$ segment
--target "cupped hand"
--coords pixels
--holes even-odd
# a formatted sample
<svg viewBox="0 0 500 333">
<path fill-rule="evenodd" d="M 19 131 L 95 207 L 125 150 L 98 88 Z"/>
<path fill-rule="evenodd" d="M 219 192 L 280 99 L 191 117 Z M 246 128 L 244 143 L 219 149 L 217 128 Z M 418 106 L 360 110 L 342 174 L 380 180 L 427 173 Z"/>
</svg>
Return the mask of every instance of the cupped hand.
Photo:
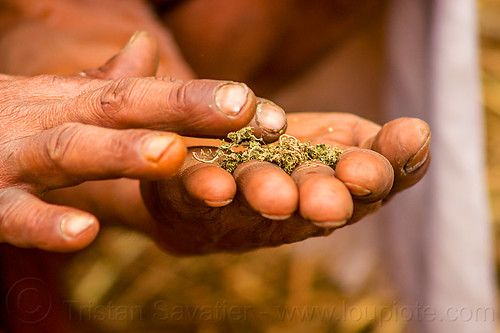
<svg viewBox="0 0 500 333">
<path fill-rule="evenodd" d="M 392 196 L 416 183 L 424 176 L 430 161 L 430 131 L 428 125 L 421 120 L 413 118 L 402 118 L 391 121 L 382 127 L 352 114 L 332 113 L 297 113 L 288 115 L 288 133 L 301 140 L 338 146 L 344 150 L 335 170 L 321 163 L 308 163 L 298 166 L 290 176 L 273 164 L 257 161 L 249 161 L 239 166 L 232 175 L 214 164 L 200 162 L 192 156 L 201 148 L 191 149 L 180 173 L 173 177 L 159 181 L 142 181 L 141 185 L 144 201 L 157 222 L 149 225 L 144 229 L 166 250 L 178 254 L 195 254 L 219 251 L 243 251 L 265 246 L 273 246 L 299 241 L 310 237 L 330 234 L 333 230 L 358 221 L 378 208 Z"/>
<path fill-rule="evenodd" d="M 203 137 L 224 136 L 228 132 L 259 121 L 254 115 L 263 105 L 246 85 L 232 82 L 208 80 L 181 81 L 169 78 L 139 77 L 117 78 L 124 76 L 152 75 L 156 69 L 155 47 L 152 37 L 146 34 L 138 34 L 130 45 L 99 69 L 67 77 L 49 75 L 28 77 L 0 75 L 0 241 L 23 247 L 36 247 L 49 250 L 68 251 L 84 247 L 95 238 L 99 228 L 97 217 L 83 210 L 63 205 L 50 204 L 40 199 L 49 191 L 79 184 L 91 180 L 113 179 L 122 177 L 136 179 L 156 179 L 172 176 L 183 163 L 186 155 L 186 147 L 178 134 Z M 112 210 L 113 206 L 108 203 L 115 199 L 116 193 L 106 201 L 89 203 L 97 211 Z M 83 202 L 89 198 L 76 193 L 76 202 Z M 107 191 L 101 186 L 93 195 Z M 65 203 L 65 198 L 58 197 L 54 202 Z M 270 109 L 283 113 L 277 106 Z M 128 202 L 120 202 L 123 207 Z"/>
</svg>

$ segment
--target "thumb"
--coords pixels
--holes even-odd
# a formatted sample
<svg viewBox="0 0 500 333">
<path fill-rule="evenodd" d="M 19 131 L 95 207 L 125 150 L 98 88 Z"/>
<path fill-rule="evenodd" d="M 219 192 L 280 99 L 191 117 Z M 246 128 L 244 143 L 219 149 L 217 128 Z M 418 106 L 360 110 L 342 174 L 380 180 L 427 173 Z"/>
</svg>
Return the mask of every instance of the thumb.
<svg viewBox="0 0 500 333">
<path fill-rule="evenodd" d="M 123 77 L 132 77 L 155 76 L 157 69 L 159 60 L 158 45 L 155 38 L 149 33 L 145 31 L 137 31 L 131 38 L 127 44 L 118 53 L 108 60 L 105 64 L 98 68 L 85 70 L 81 75 L 93 78 L 106 79 L 115 79 Z"/>
</svg>

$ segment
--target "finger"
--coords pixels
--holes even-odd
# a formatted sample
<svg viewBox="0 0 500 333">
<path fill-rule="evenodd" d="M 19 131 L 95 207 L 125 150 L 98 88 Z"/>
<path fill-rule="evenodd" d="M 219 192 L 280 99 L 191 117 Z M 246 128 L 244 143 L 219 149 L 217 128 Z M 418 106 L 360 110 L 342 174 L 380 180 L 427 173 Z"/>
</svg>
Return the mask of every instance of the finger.
<svg viewBox="0 0 500 333">
<path fill-rule="evenodd" d="M 393 185 L 394 176 L 394 172 L 390 163 L 385 157 L 373 151 L 366 149 L 351 149 L 343 152 L 335 168 L 335 176 L 345 184 L 355 199 L 370 202 L 377 201 L 387 196 Z"/>
<path fill-rule="evenodd" d="M 18 189 L 5 189 L 0 192 L 0 240 L 21 247 L 33 247 L 53 251 L 72 251 L 80 249 L 86 246 L 95 239 L 99 230 L 99 225 L 97 219 L 88 213 L 67 207 L 48 204 L 28 193 Z"/>
<path fill-rule="evenodd" d="M 252 160 L 239 165 L 235 170 L 233 175 L 236 181 L 238 188 L 241 192 L 251 208 L 258 212 L 264 217 L 275 220 L 282 220 L 291 216 L 297 208 L 298 204 L 298 192 L 297 187 L 291 177 L 277 166 L 267 162 Z"/>
<path fill-rule="evenodd" d="M 159 58 L 158 47 L 156 40 L 152 35 L 145 31 L 137 31 L 131 38 L 125 47 L 118 53 L 110 59 L 102 66 L 96 69 L 88 69 L 81 73 L 81 76 L 104 79 L 115 79 L 123 77 L 132 77 L 151 76 L 155 75 L 158 67 Z"/>
<path fill-rule="evenodd" d="M 299 210 L 302 217 L 309 220 L 317 226 L 323 228 L 337 228 L 345 225 L 353 213 L 353 202 L 348 189 L 341 181 L 334 177 L 334 172 L 332 168 L 320 162 L 306 162 L 297 167 L 292 173 L 292 177 L 295 181 L 299 189 Z"/>
<path fill-rule="evenodd" d="M 288 115 L 288 132 L 293 133 L 298 139 L 305 140 L 311 140 L 311 142 L 320 142 L 333 145 L 352 146 L 367 148 L 371 145 L 371 142 L 380 129 L 380 126 L 368 120 L 352 114 L 344 113 L 294 113 Z"/>
<path fill-rule="evenodd" d="M 247 125 L 255 128 L 254 135 L 258 137 L 263 138 L 266 143 L 270 143 L 277 140 L 281 134 L 285 133 L 287 126 L 287 118 L 283 109 L 271 101 L 260 98 L 257 99 L 256 111 L 253 120 Z"/>
<path fill-rule="evenodd" d="M 231 203 L 236 193 L 237 187 L 234 178 L 230 173 L 218 166 L 212 163 L 206 163 L 200 162 L 193 158 L 191 154 L 186 163 L 182 172 L 182 180 L 187 192 L 193 199 L 202 201 L 207 205 L 211 207 L 221 207 Z M 199 148 L 191 151 L 194 152 L 199 151 Z"/>
<path fill-rule="evenodd" d="M 348 114 L 335 114 L 327 115 L 315 113 L 310 115 L 304 114 L 294 114 L 289 116 L 288 127 L 291 132 L 296 133 L 298 138 L 305 137 L 310 137 L 312 143 L 321 142 L 342 147 L 356 146 L 361 148 L 372 149 L 387 158 L 394 170 L 394 185 L 389 196 L 411 186 L 416 183 L 426 174 L 430 161 L 430 147 L 431 135 L 429 127 L 424 121 L 416 118 L 399 118 L 385 124 L 382 128 L 376 124 L 354 115 Z M 322 128 L 317 126 L 321 123 L 326 123 Z"/>
<path fill-rule="evenodd" d="M 256 99 L 253 93 L 245 84 L 232 82 L 209 80 L 193 80 L 185 82 L 173 81 L 166 78 L 125 78 L 112 81 L 97 89 L 89 91 L 67 101 L 47 104 L 44 109 L 45 126 L 51 127 L 66 122 L 77 122 L 113 128 L 151 128 L 170 131 L 189 136 L 223 136 L 248 124 L 254 115 L 255 111 Z"/>
<path fill-rule="evenodd" d="M 118 130 L 108 129 L 87 125 L 69 123 L 11 143 L 12 147 L 8 165 L 16 180 L 32 184 L 37 184 L 39 188 L 43 189 L 74 185 L 86 180 L 115 178 L 122 177 L 156 179 L 174 174 L 182 164 L 186 154 L 186 149 L 180 137 L 172 133 L 154 132 L 147 130 Z"/>
<path fill-rule="evenodd" d="M 259 138 L 263 139 L 265 143 L 271 143 L 275 141 L 286 131 L 287 125 L 287 117 L 285 111 L 277 105 L 271 102 L 261 98 L 257 98 L 256 111 L 254 116 L 250 122 L 245 126 L 251 126 L 254 130 L 254 135 Z M 217 146 L 220 142 L 215 139 L 205 139 L 185 137 L 184 138 L 186 145 L 194 147 L 199 146 Z"/>
<path fill-rule="evenodd" d="M 430 149 L 431 135 L 429 127 L 424 121 L 416 118 L 399 118 L 385 124 L 373 140 L 372 149 L 385 156 L 391 164 L 395 172 L 395 178 L 394 187 L 391 194 L 398 192 L 411 186 L 418 182 L 425 174 L 428 168 L 430 161 Z"/>
</svg>

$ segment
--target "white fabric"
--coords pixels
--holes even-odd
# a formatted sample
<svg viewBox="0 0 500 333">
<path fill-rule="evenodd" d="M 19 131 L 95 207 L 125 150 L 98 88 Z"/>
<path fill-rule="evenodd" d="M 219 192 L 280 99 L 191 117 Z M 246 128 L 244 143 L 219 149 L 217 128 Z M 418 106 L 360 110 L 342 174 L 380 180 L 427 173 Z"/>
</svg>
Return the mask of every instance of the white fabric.
<svg viewBox="0 0 500 333">
<path fill-rule="evenodd" d="M 437 314 L 436 318 L 413 322 L 414 332 L 495 332 L 496 296 L 491 227 L 488 212 L 485 180 L 483 119 L 480 103 L 475 2 L 471 0 L 393 0 L 389 20 L 387 112 L 390 118 L 397 116 L 414 116 L 423 118 L 430 124 L 432 131 L 432 165 L 426 178 L 412 190 L 398 196 L 385 213 L 389 234 L 386 234 L 386 254 L 391 256 L 393 269 L 404 300 L 410 305 L 416 305 Z"/>
<path fill-rule="evenodd" d="M 409 319 L 411 331 L 421 333 L 475 332 L 486 333 L 496 331 L 496 291 L 491 228 L 486 195 L 483 121 L 480 100 L 477 50 L 476 12 L 474 0 L 390 0 L 388 12 L 385 67 L 376 63 L 377 59 L 370 51 L 379 41 L 376 34 L 368 29 L 364 36 L 355 36 L 342 48 L 338 49 L 301 80 L 273 98 L 287 110 L 308 111 L 343 111 L 367 115 L 372 111 L 370 118 L 384 121 L 403 116 L 421 117 L 430 124 L 432 132 L 432 160 L 429 172 L 419 184 L 395 197 L 385 208 L 356 225 L 337 231 L 329 238 L 304 242 L 296 245 L 298 256 L 326 253 L 321 259 L 332 263 L 332 276 L 345 290 L 354 292 L 365 284 L 371 272 L 384 265 L 388 265 L 392 279 L 399 292 L 400 303 L 404 308 L 398 318 Z M 381 81 L 377 79 L 378 68 L 385 68 L 385 105 L 379 106 Z M 409 317 L 408 310 L 414 311 Z"/>
</svg>

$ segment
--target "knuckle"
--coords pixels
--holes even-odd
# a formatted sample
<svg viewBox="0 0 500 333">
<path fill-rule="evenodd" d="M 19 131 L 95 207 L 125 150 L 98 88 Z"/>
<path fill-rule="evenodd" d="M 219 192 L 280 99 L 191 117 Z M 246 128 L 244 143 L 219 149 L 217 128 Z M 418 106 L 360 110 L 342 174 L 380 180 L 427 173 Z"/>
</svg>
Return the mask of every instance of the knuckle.
<svg viewBox="0 0 500 333">
<path fill-rule="evenodd" d="M 131 101 L 131 97 L 137 82 L 137 80 L 129 78 L 124 78 L 115 80 L 106 86 L 101 92 L 98 97 L 98 106 L 100 110 L 101 115 L 107 116 L 112 119 L 122 110 L 130 105 Z"/>
<path fill-rule="evenodd" d="M 137 125 L 137 111 L 149 104 L 144 101 L 151 98 L 151 86 L 156 81 L 145 78 L 122 78 L 113 81 L 103 88 L 100 92 L 97 99 L 97 115 L 98 123 L 106 123 L 112 126 L 128 127 Z"/>
<path fill-rule="evenodd" d="M 131 145 L 130 140 L 125 140 L 120 136 L 110 136 L 106 142 L 103 147 L 103 152 L 110 158 L 117 160 L 124 161 L 131 157 Z M 135 139 L 132 134 L 129 139 Z"/>
<path fill-rule="evenodd" d="M 186 110 L 189 110 L 190 100 L 190 95 L 189 91 L 190 91 L 194 81 L 189 81 L 185 83 L 180 83 L 173 84 L 171 89 L 167 97 L 167 102 L 169 106 L 170 111 L 174 114 L 179 116 L 185 113 Z"/>
<path fill-rule="evenodd" d="M 81 125 L 74 123 L 65 123 L 65 124 L 58 126 L 53 134 L 48 141 L 46 147 L 46 153 L 48 157 L 48 160 L 52 162 L 54 167 L 56 167 L 59 169 L 65 169 L 65 163 L 69 154 L 72 153 L 79 136 L 80 130 Z"/>
</svg>

